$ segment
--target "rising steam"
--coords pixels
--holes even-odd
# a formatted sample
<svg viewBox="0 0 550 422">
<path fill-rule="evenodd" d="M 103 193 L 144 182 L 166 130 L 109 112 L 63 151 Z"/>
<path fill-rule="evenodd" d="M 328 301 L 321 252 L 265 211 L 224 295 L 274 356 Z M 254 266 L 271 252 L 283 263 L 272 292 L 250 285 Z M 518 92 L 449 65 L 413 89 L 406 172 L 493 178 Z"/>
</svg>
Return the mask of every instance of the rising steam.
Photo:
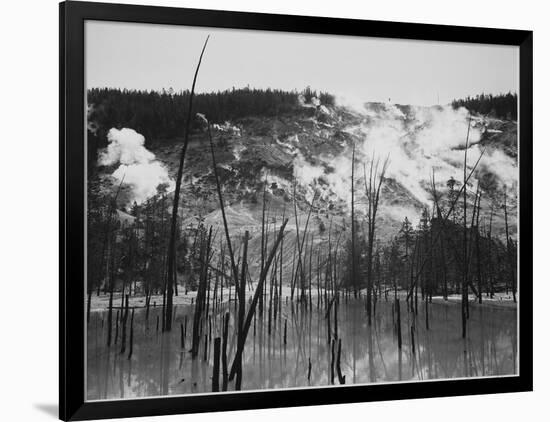
<svg viewBox="0 0 550 422">
<path fill-rule="evenodd" d="M 421 205 L 429 206 L 431 202 L 430 186 L 433 168 L 438 191 L 446 189 L 446 182 L 452 177 L 459 181 L 463 178 L 462 170 L 469 118 L 468 112 L 465 108 L 454 109 L 450 106 L 427 107 L 399 106 L 391 104 L 373 103 L 359 106 L 344 105 L 362 118 L 361 123 L 344 129 L 355 139 L 356 153 L 356 172 L 360 184 L 363 176 L 363 164 L 374 157 L 382 162 L 389 156 L 390 163 L 385 176 L 396 181 Z M 351 188 L 351 148 L 347 145 L 340 154 L 335 156 L 321 156 L 314 164 L 304 158 L 303 154 L 297 153 L 294 160 L 295 177 L 304 185 L 320 182 L 341 199 L 349 203 Z M 473 184 L 486 174 L 490 174 L 495 188 L 502 189 L 505 185 L 516 190 L 518 177 L 516 161 L 498 149 L 488 148 L 485 153 L 474 176 Z M 470 123 L 467 167 L 472 168 L 482 152 L 479 143 L 487 124 L 482 117 L 473 117 Z"/>
<path fill-rule="evenodd" d="M 175 183 L 169 176 L 167 169 L 156 159 L 155 155 L 144 147 L 145 139 L 143 136 L 132 129 L 126 128 L 121 129 L 111 128 L 107 136 L 109 144 L 105 151 L 101 152 L 98 160 L 100 165 L 109 166 L 120 164 L 112 174 L 112 175 L 118 182 L 122 181 L 131 188 L 131 200 L 140 204 L 157 193 L 157 187 L 163 184 L 167 185 L 169 190 L 174 189 Z"/>
</svg>

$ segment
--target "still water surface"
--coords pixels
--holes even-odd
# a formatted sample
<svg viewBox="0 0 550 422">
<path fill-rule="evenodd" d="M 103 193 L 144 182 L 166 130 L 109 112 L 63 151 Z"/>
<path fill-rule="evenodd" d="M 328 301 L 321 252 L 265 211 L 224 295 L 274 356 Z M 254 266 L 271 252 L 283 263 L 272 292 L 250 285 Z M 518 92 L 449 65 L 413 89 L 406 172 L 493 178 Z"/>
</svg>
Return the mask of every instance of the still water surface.
<svg viewBox="0 0 550 422">
<path fill-rule="evenodd" d="M 363 301 L 342 299 L 338 308 L 338 338 L 342 340 L 341 369 L 347 383 L 369 383 L 446 378 L 508 375 L 517 374 L 517 321 L 515 308 L 496 308 L 471 305 L 467 339 L 461 339 L 460 304 L 434 304 L 429 305 L 429 327 L 427 331 L 423 304 L 419 304 L 419 313 L 416 320 L 403 303 L 401 312 L 402 350 L 398 350 L 395 318 L 392 302 L 378 302 L 372 328 L 368 325 Z M 128 359 L 129 345 L 121 355 L 120 331 L 116 345 L 107 346 L 107 311 L 93 313 L 87 332 L 87 400 L 146 397 L 212 392 L 213 341 L 209 341 L 205 359 L 203 334 L 198 358 L 191 359 L 190 352 L 193 312 L 193 306 L 180 305 L 175 308 L 175 321 L 173 331 L 166 334 L 156 330 L 157 315 L 161 315 L 161 308 L 152 308 L 147 322 L 144 309 L 135 309 L 132 358 Z M 331 346 L 328 339 L 328 327 L 325 308 L 315 308 L 308 312 L 298 312 L 295 305 L 285 304 L 268 332 L 269 319 L 267 313 L 251 327 L 247 341 L 243 361 L 242 390 L 318 386 L 331 385 Z M 228 347 L 228 361 L 230 366 L 236 347 L 234 336 L 234 306 L 225 304 L 211 317 L 211 326 L 205 328 L 210 339 L 221 337 L 222 317 L 227 310 L 231 313 Z M 180 326 L 188 316 L 185 349 L 181 348 Z M 287 343 L 283 343 L 285 320 L 287 327 Z M 411 329 L 415 324 L 413 353 Z M 335 334 L 334 320 L 332 316 L 331 331 Z M 311 374 L 308 382 L 308 367 L 311 360 Z M 229 390 L 233 390 L 233 383 L 229 382 Z M 333 383 L 339 384 L 337 374 Z"/>
</svg>

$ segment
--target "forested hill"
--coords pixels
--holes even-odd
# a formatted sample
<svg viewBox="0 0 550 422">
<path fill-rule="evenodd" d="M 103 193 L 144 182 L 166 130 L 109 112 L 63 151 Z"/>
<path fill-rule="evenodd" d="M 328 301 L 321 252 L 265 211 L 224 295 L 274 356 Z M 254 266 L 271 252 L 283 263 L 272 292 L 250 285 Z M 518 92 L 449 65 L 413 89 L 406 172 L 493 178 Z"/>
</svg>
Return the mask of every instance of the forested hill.
<svg viewBox="0 0 550 422">
<path fill-rule="evenodd" d="M 92 131 L 106 131 L 113 127 L 131 127 L 145 136 L 146 141 L 162 139 L 172 139 L 182 135 L 189 102 L 190 91 L 183 91 L 175 93 L 171 90 L 162 92 L 112 89 L 108 88 L 88 90 L 89 120 L 95 123 Z M 269 117 L 285 115 L 299 109 L 300 100 L 310 103 L 312 98 L 318 98 L 324 105 L 334 105 L 334 97 L 327 93 L 315 91 L 308 87 L 301 91 L 266 90 L 246 88 L 195 94 L 193 101 L 193 112 L 205 114 L 212 123 L 221 123 L 247 117 Z M 99 138 L 105 139 L 106 132 L 97 134 Z"/>
<path fill-rule="evenodd" d="M 484 155 L 469 186 L 472 205 L 477 183 L 483 192 L 482 215 L 489 221 L 494 198 L 501 202 L 508 188 L 509 214 L 515 215 L 515 192 L 517 165 L 517 123 L 469 112 L 464 108 L 453 109 L 450 105 L 428 107 L 368 102 L 356 109 L 334 104 L 334 97 L 307 89 L 300 92 L 243 89 L 198 95 L 193 105 L 194 113 L 202 113 L 212 122 L 212 133 L 225 199 L 239 217 L 251 215 L 250 222 L 235 222 L 236 228 L 253 226 L 266 181 L 282 212 L 287 201 L 297 195 L 299 208 L 306 209 L 314 194 L 318 195 L 319 225 L 329 227 L 333 216 L 343 218 L 348 212 L 353 149 L 360 176 L 372 159 L 390 159 L 378 218 L 384 229 L 379 238 L 395 235 L 405 216 L 416 224 L 425 208 L 431 209 L 433 176 L 440 192 L 447 194 L 449 179 L 461 180 L 465 138 L 469 132 L 468 160 L 474 162 L 484 149 Z M 110 194 L 123 179 L 125 188 L 118 197 L 120 209 L 127 209 L 135 201 L 140 204 L 157 194 L 161 185 L 170 192 L 176 178 L 189 93 L 123 91 L 104 89 L 90 91 L 88 97 L 90 106 L 88 146 L 89 176 L 98 192 Z M 216 193 L 207 133 L 194 116 L 183 178 L 183 189 L 186 196 L 184 216 L 208 216 L 217 211 Z M 496 212 L 492 219 L 494 233 L 504 231 L 504 217 Z M 363 189 L 358 188 L 356 199 L 360 202 Z"/>
<path fill-rule="evenodd" d="M 96 136 L 99 148 L 103 147 L 102 140 L 106 140 L 106 131 L 113 127 L 130 127 L 144 135 L 147 143 L 162 139 L 173 139 L 182 135 L 190 94 L 188 90 L 176 93 L 171 90 L 159 92 L 153 91 L 125 90 L 106 88 L 93 88 L 88 91 L 88 117 L 90 134 Z M 271 117 L 284 115 L 301 110 L 300 98 L 308 104 L 315 97 L 325 106 L 333 106 L 335 102 L 334 96 L 324 92 L 318 92 L 308 87 L 301 91 L 266 90 L 245 88 L 206 93 L 194 94 L 194 112 L 205 114 L 212 123 L 220 123 L 251 117 Z M 499 95 L 484 94 L 452 100 L 453 109 L 464 107 L 474 114 L 489 115 L 500 119 L 517 120 L 517 94 L 508 93 Z"/>
<path fill-rule="evenodd" d="M 518 110 L 517 100 L 518 100 L 517 94 L 509 92 L 510 93 L 497 95 L 487 94 L 481 94 L 474 97 L 469 97 L 462 99 L 457 99 L 452 101 L 453 108 L 465 107 L 471 112 L 507 120 L 517 120 Z"/>
</svg>

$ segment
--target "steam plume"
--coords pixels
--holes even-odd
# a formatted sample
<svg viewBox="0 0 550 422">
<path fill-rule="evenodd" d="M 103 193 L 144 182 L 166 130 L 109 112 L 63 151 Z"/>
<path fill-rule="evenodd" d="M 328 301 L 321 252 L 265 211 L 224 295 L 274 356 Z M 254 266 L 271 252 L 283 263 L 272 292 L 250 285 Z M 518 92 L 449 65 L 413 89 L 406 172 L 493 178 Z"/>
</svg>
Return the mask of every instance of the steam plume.
<svg viewBox="0 0 550 422">
<path fill-rule="evenodd" d="M 169 190 L 174 189 L 174 182 L 169 176 L 166 168 L 156 159 L 155 155 L 144 147 L 145 138 L 134 130 L 127 128 L 119 129 L 111 128 L 107 136 L 109 145 L 99 156 L 99 164 L 106 166 L 119 165 L 111 175 L 119 182 L 124 178 L 124 184 L 130 186 L 132 195 L 131 200 L 139 204 L 156 194 L 158 185 L 166 184 Z"/>
<path fill-rule="evenodd" d="M 362 164 L 374 156 L 383 161 L 387 155 L 391 161 L 385 176 L 398 182 L 420 205 L 431 206 L 430 181 L 434 168 L 437 188 L 445 191 L 447 180 L 453 177 L 457 180 L 462 180 L 462 169 L 469 116 L 468 111 L 464 108 L 454 109 L 450 106 L 422 107 L 375 103 L 368 103 L 363 105 L 345 104 L 344 106 L 361 117 L 361 123 L 344 129 L 355 138 L 357 153 L 356 165 L 361 170 Z M 349 204 L 351 188 L 351 150 L 348 145 L 338 155 L 317 157 L 314 164 L 300 153 L 296 154 L 294 161 L 295 175 L 301 184 L 310 186 L 316 181 L 322 181 L 321 185 L 328 186 L 332 193 Z M 488 148 L 472 181 L 474 185 L 479 178 L 489 179 L 494 184 L 493 188 L 502 189 L 505 185 L 517 190 L 517 162 L 497 148 Z M 469 133 L 469 148 L 467 165 L 471 168 L 481 153 L 480 142 L 486 123 L 483 118 L 473 116 Z"/>
</svg>

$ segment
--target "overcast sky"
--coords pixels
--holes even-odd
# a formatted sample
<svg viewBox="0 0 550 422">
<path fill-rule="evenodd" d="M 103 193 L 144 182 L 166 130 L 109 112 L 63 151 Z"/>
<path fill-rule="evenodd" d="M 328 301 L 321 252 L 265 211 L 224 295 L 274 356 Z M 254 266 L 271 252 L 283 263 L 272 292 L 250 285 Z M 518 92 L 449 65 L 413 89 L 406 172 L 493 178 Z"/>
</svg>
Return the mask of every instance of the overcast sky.
<svg viewBox="0 0 550 422">
<path fill-rule="evenodd" d="M 196 89 L 199 93 L 247 86 L 260 88 L 301 89 L 307 86 L 330 92 L 349 101 L 390 101 L 395 103 L 423 105 L 444 104 L 454 99 L 481 93 L 518 92 L 518 63 L 519 51 L 516 47 L 386 39 L 327 35 L 316 35 L 275 32 L 216 29 L 161 25 L 88 21 L 86 25 L 86 87 L 110 87 L 148 90 L 175 89 L 190 89 L 194 70 L 202 45 L 207 35 L 211 36 L 202 64 Z"/>
</svg>

